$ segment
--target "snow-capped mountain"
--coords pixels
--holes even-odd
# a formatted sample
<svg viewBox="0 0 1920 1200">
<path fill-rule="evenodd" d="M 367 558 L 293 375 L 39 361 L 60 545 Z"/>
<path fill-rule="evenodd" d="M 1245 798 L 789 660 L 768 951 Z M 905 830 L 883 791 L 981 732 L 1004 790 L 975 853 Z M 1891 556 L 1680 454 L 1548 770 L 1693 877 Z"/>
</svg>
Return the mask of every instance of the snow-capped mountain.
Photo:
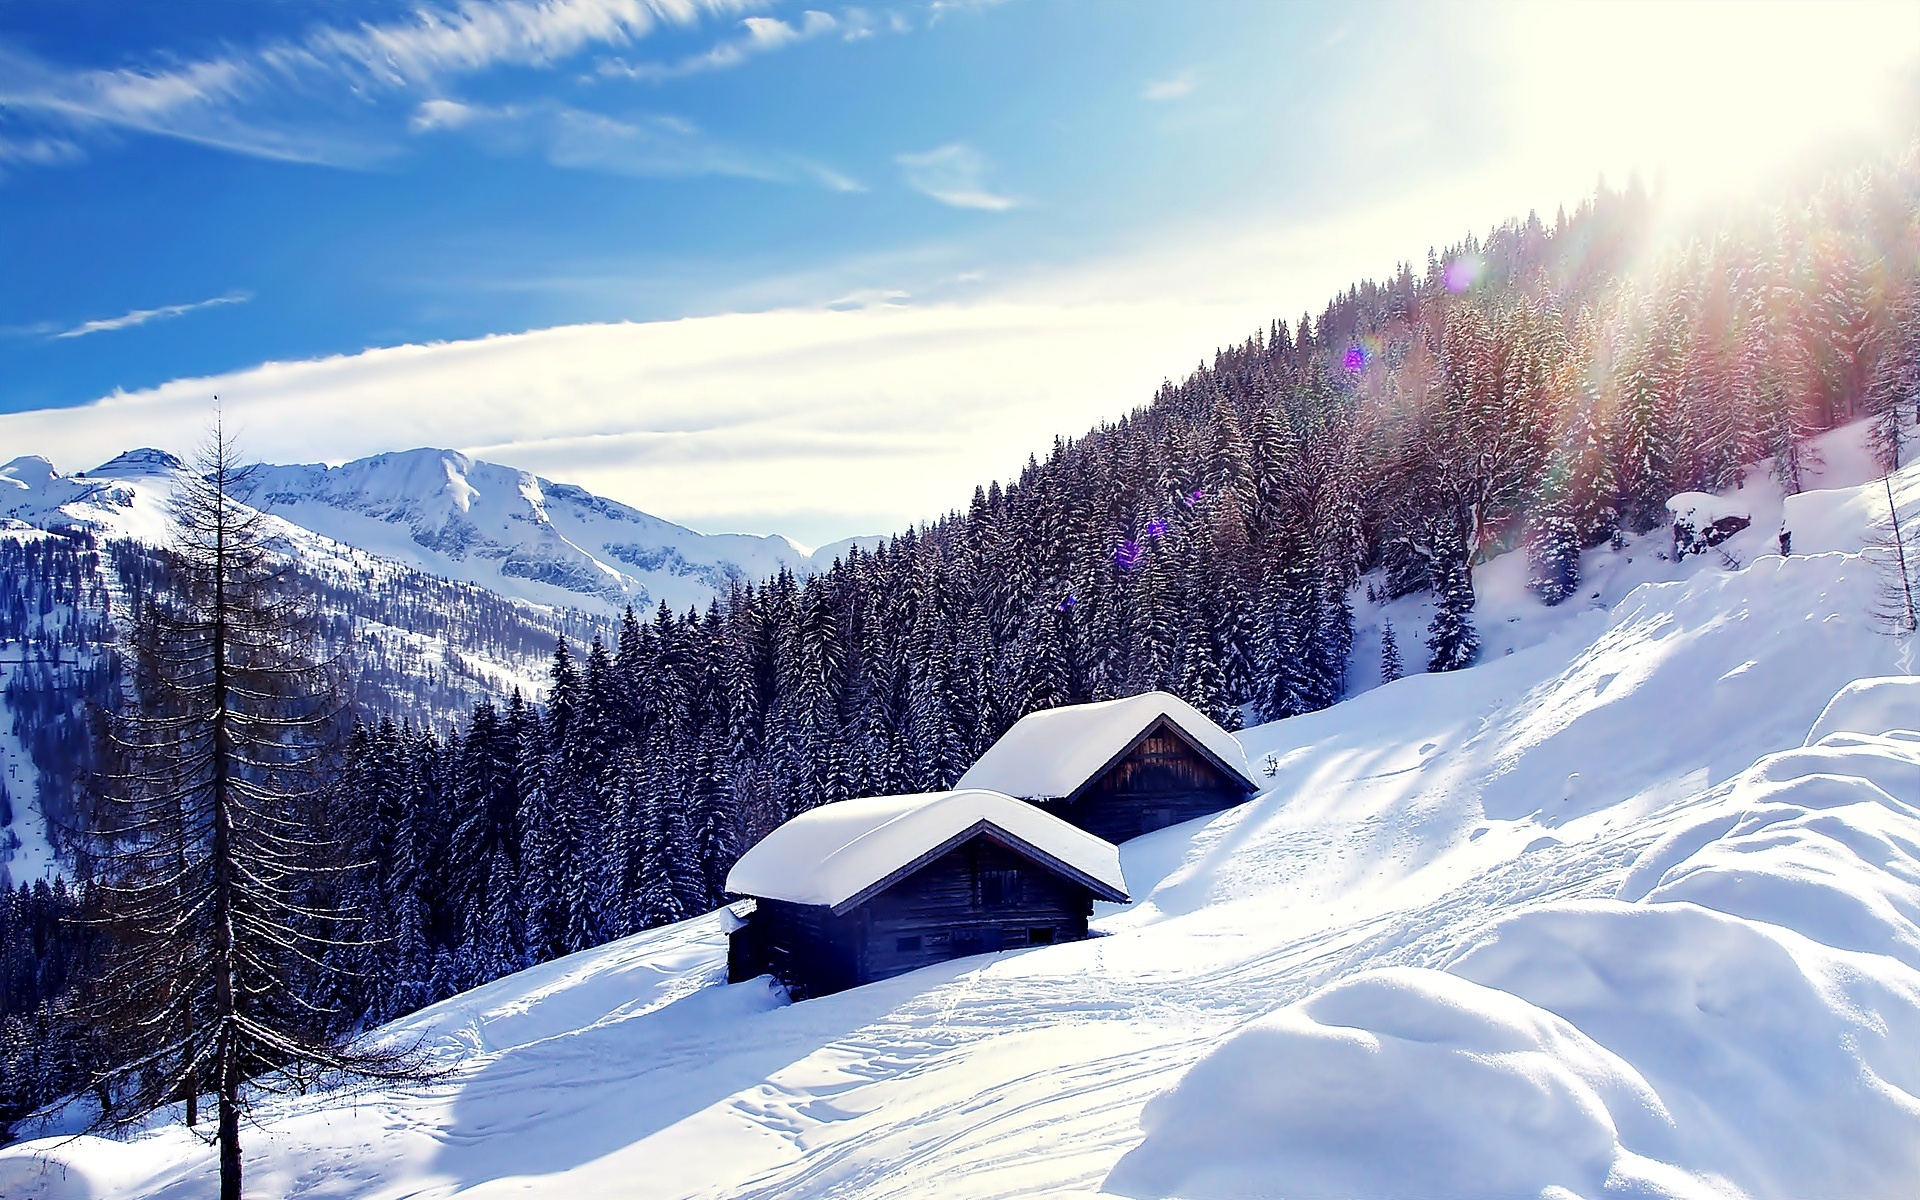
<svg viewBox="0 0 1920 1200">
<path fill-rule="evenodd" d="M 1764 1197 L 1913 1195 L 1920 1179 L 1920 730 L 1911 640 L 1876 618 L 1887 558 L 1875 548 L 1892 498 L 1906 523 L 1920 519 L 1920 465 L 1893 480 L 1782 496 L 1756 479 L 1740 499 L 1755 521 L 1724 556 L 1665 557 L 1663 530 L 1587 552 L 1581 597 L 1549 610 L 1519 589 L 1491 588 L 1478 616 L 1509 631 L 1475 668 L 1377 685 L 1344 704 L 1238 733 L 1266 788 L 1248 804 L 1136 839 L 1120 848 L 1131 904 L 1099 906 L 1095 939 L 954 961 L 796 1005 L 763 980 L 726 984 L 726 911 L 663 927 L 509 976 L 404 1017 L 383 1033 L 442 1070 L 428 1085 L 373 1086 L 266 1101 L 248 1165 L 263 1192 L 380 1198 L 430 1194 L 688 1197 L 1448 1197 Z M 214 1152 L 166 1111 L 123 1140 L 54 1136 L 0 1150 L 0 1192 L 27 1197 L 114 1195 L 158 1200 L 210 1190 Z M 1783 521 L 1795 539 L 1790 558 L 1767 548 Z"/>
<path fill-rule="evenodd" d="M 476 584 L 508 597 L 606 614 L 665 603 L 679 611 L 724 593 L 735 580 L 759 580 L 784 569 L 803 575 L 828 566 L 858 538 L 809 551 L 780 536 L 699 533 L 573 486 L 445 450 L 418 449 L 369 457 L 343 465 L 261 465 L 250 478 L 248 500 L 290 526 L 435 576 Z M 0 468 L 0 517 L 43 528 L 77 528 L 153 542 L 165 536 L 165 499 L 182 462 L 163 450 L 133 450 L 91 470 L 61 476 L 45 458 L 19 457 Z M 305 550 L 314 544 L 293 535 Z"/>
<path fill-rule="evenodd" d="M 166 505 L 175 474 L 184 467 L 180 459 L 163 451 L 147 448 L 126 452 L 90 471 L 61 475 L 50 461 L 40 456 L 20 456 L 0 467 L 0 518 L 44 530 L 88 530 L 105 538 L 127 537 L 152 543 L 163 541 L 167 530 Z"/>
<path fill-rule="evenodd" d="M 249 479 L 247 501 L 267 512 L 275 545 L 290 556 L 352 666 L 355 710 L 364 717 L 433 725 L 466 712 L 480 698 L 514 691 L 540 697 L 554 643 L 561 636 L 577 642 L 607 631 L 623 606 L 701 606 L 740 579 L 762 579 L 784 569 L 803 575 L 831 563 L 850 541 L 809 553 L 785 538 L 701 534 L 574 487 L 448 451 L 424 449 L 372 457 L 342 466 L 260 466 Z M 124 597 L 116 555 L 96 548 L 117 538 L 157 546 L 168 536 L 168 503 L 184 464 L 172 454 L 150 448 L 129 451 L 93 469 L 62 475 L 47 459 L 25 455 L 0 466 L 0 539 L 11 538 L 36 565 L 36 579 L 5 580 L 0 592 L 22 616 L 18 628 L 0 634 L 0 874 L 17 882 L 59 871 L 53 831 L 72 817 L 79 746 L 90 686 Z M 80 581 L 73 595 L 27 594 L 47 571 Z"/>
</svg>

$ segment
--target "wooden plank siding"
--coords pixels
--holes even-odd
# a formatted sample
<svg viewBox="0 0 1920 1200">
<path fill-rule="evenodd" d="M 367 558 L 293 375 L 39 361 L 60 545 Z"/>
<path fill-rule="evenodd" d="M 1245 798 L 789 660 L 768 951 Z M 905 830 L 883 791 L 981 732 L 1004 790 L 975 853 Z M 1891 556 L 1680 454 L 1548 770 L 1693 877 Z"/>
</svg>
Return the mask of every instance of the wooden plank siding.
<svg viewBox="0 0 1920 1200">
<path fill-rule="evenodd" d="M 865 970 L 867 980 L 885 978 L 952 958 L 1085 937 L 1092 900 L 1085 888 L 1041 867 L 984 836 L 976 836 L 864 904 L 867 923 Z"/>
<path fill-rule="evenodd" d="M 1251 793 L 1243 782 L 1218 767 L 1173 726 L 1164 721 L 1156 723 L 1132 747 L 1070 798 L 1040 802 L 1043 809 L 1105 840 L 1118 843 L 1170 825 L 1218 812 L 1244 801 Z"/>
<path fill-rule="evenodd" d="M 981 834 L 967 840 L 838 917 L 829 908 L 762 899 L 744 927 L 733 934 L 729 974 L 735 981 L 768 972 L 785 982 L 797 998 L 823 995 L 959 957 L 1085 938 L 1093 895 L 1084 887 Z"/>
</svg>

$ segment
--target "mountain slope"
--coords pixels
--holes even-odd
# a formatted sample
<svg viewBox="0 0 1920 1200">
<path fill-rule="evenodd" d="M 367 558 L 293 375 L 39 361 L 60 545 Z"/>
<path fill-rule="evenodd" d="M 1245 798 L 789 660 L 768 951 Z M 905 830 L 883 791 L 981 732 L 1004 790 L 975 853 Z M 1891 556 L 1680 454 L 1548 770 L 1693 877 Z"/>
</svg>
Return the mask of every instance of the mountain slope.
<svg viewBox="0 0 1920 1200">
<path fill-rule="evenodd" d="M 1128 843 L 1122 855 L 1135 905 L 1102 910 L 1093 941 L 962 961 L 787 1007 L 763 982 L 722 986 L 724 915 L 714 914 L 553 962 L 431 1007 L 388 1028 L 451 1070 L 433 1085 L 280 1101 L 248 1143 L 252 1177 L 268 1193 L 317 1195 L 960 1196 L 1119 1194 L 1138 1196 L 1759 1196 L 1912 1194 L 1920 1172 L 1920 1076 L 1907 1053 L 1920 1021 L 1920 734 L 1911 694 L 1884 689 L 1823 709 L 1852 679 L 1906 673 L 1912 647 L 1872 621 L 1880 573 L 1862 550 L 1875 514 L 1872 485 L 1793 497 L 1783 514 L 1821 553 L 1664 564 L 1673 575 L 1562 616 L 1472 670 L 1400 680 L 1330 709 L 1242 732 L 1252 762 L 1271 761 L 1271 787 L 1247 806 Z M 0 1151 L 0 1186 L 11 1195 L 191 1196 L 207 1187 L 210 1153 L 175 1125 L 123 1142 L 37 1142 Z M 1657 563 L 1655 534 L 1592 566 Z M 1920 520 L 1920 469 L 1899 478 L 1902 511 Z"/>
<path fill-rule="evenodd" d="M 505 596 L 612 615 L 628 604 L 643 610 L 663 602 L 677 610 L 705 603 L 738 581 L 763 579 L 785 569 L 802 576 L 831 563 L 853 540 L 806 552 L 784 537 L 698 533 L 575 487 L 449 451 L 420 449 L 365 458 L 345 465 L 261 465 L 251 478 L 249 500 L 294 527 L 446 579 L 478 584 Z M 164 537 L 164 496 L 180 460 L 149 448 L 128 452 L 91 471 L 60 476 L 44 458 L 24 457 L 0 467 L 0 516 L 45 528 L 63 524 L 156 543 Z"/>
</svg>

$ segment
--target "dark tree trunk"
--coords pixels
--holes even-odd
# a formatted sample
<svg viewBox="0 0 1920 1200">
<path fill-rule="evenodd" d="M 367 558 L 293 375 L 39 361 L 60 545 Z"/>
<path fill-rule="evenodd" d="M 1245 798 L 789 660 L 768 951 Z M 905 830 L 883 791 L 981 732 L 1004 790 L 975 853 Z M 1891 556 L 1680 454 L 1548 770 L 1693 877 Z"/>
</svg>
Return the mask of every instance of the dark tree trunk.
<svg viewBox="0 0 1920 1200">
<path fill-rule="evenodd" d="M 234 1098 L 238 1088 L 237 1072 L 230 1067 L 224 1071 L 218 1102 L 220 1185 L 220 1200 L 242 1200 L 242 1177 L 239 1138 L 239 1108 Z"/>
</svg>

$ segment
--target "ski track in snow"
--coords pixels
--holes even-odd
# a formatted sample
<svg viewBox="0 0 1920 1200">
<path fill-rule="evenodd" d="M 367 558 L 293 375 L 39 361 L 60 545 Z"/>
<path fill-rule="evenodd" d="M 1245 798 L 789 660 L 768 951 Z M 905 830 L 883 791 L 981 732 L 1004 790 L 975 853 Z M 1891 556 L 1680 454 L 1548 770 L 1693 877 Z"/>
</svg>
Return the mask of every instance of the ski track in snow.
<svg viewBox="0 0 1920 1200">
<path fill-rule="evenodd" d="M 763 981 L 724 986 L 724 917 L 716 913 L 527 970 L 395 1022 L 382 1035 L 419 1044 L 448 1074 L 428 1084 L 269 1101 L 245 1141 L 250 1178 L 261 1194 L 309 1197 L 863 1197 L 1162 1196 L 1799 1196 L 1830 1177 L 1850 1196 L 1910 1195 L 1920 1187 L 1920 1141 L 1920 1073 L 1882 1048 L 1920 1027 L 1920 743 L 1877 733 L 1920 726 L 1920 693 L 1886 686 L 1831 698 L 1858 677 L 1908 675 L 1913 650 L 1871 624 L 1875 575 L 1858 552 L 1873 514 L 1866 488 L 1812 493 L 1786 503 L 1751 486 L 1755 527 L 1728 544 L 1743 568 L 1658 558 L 1659 533 L 1590 558 L 1586 601 L 1529 613 L 1508 558 L 1482 568 L 1486 663 L 1450 677 L 1415 676 L 1324 711 L 1240 734 L 1267 791 L 1241 808 L 1129 842 L 1121 853 L 1134 905 L 1099 905 L 1091 940 L 964 960 L 792 1006 Z M 47 1140 L 0 1149 L 0 1195 L 158 1200 L 207 1194 L 212 1156 L 163 1114 L 127 1140 Z M 1412 655 L 1417 598 L 1361 609 L 1363 630 L 1390 615 Z M 1366 1072 L 1364 1104 L 1307 1068 L 1345 1061 Z M 1716 963 L 1758 980 L 1766 1003 L 1714 993 Z M 1646 983 L 1611 994 L 1570 965 L 1645 974 Z M 1801 1023 L 1767 1033 L 1773 1060 L 1730 1038 L 1784 1014 Z M 1784 512 L 1807 555 L 1763 555 Z M 1902 510 L 1920 519 L 1920 469 L 1900 477 Z M 1343 1114 L 1342 1138 L 1310 1139 L 1319 1112 Z M 1800 751 L 1817 718 L 1839 734 Z M 1244 1103 L 1199 1090 L 1224 1082 Z"/>
</svg>

